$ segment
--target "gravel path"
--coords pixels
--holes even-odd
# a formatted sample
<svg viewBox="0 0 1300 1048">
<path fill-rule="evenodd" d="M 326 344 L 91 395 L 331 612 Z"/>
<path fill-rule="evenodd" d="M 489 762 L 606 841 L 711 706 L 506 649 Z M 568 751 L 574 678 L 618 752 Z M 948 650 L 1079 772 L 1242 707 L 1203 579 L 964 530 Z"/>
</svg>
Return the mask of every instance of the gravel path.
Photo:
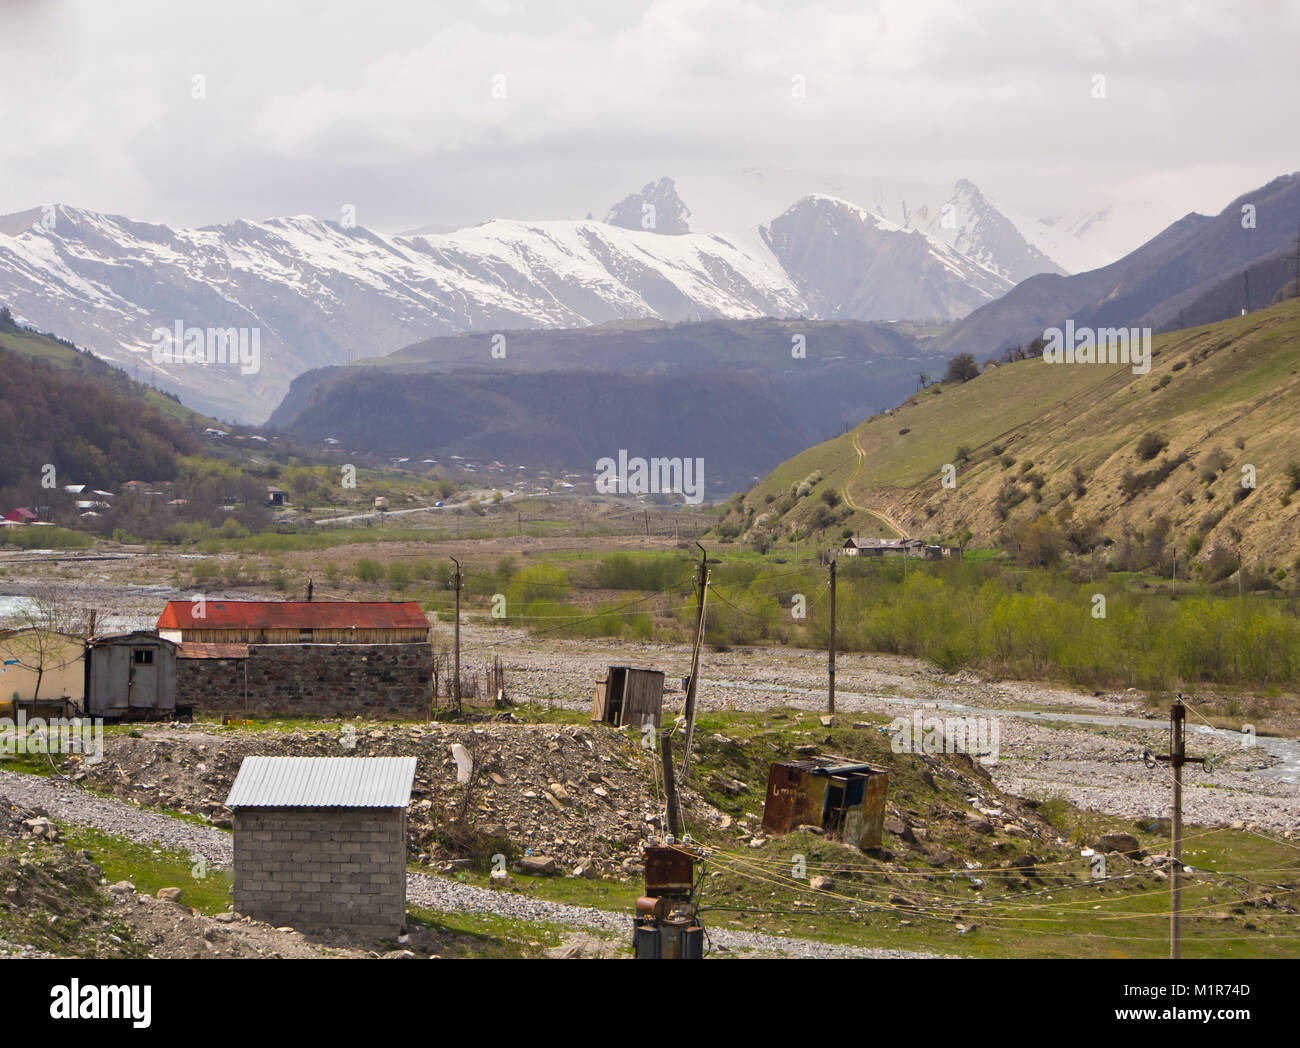
<svg viewBox="0 0 1300 1048">
<path fill-rule="evenodd" d="M 90 827 L 141 843 L 156 843 L 168 849 L 188 852 L 195 857 L 202 856 L 212 866 L 230 866 L 233 861 L 233 841 L 229 834 L 213 827 L 191 823 L 171 816 L 139 808 L 124 801 L 90 793 L 64 781 L 30 774 L 0 771 L 0 795 L 26 807 L 40 807 L 53 819 Z"/>
<path fill-rule="evenodd" d="M 154 844 L 203 856 L 212 867 L 229 867 L 233 861 L 233 839 L 228 832 L 139 808 L 119 799 L 98 796 L 68 783 L 31 774 L 0 771 L 0 796 L 27 807 L 40 807 L 53 819 L 94 828 L 144 844 Z M 410 873 L 408 877 L 408 900 L 418 905 L 441 911 L 485 913 L 516 920 L 554 923 L 627 935 L 630 931 L 630 917 L 613 912 L 527 897 L 500 890 L 483 888 L 430 874 Z M 732 951 L 755 951 L 762 954 L 812 958 L 866 957 L 896 959 L 938 956 L 891 949 L 851 947 L 742 931 L 714 930 L 709 933 L 714 947 Z"/>
</svg>

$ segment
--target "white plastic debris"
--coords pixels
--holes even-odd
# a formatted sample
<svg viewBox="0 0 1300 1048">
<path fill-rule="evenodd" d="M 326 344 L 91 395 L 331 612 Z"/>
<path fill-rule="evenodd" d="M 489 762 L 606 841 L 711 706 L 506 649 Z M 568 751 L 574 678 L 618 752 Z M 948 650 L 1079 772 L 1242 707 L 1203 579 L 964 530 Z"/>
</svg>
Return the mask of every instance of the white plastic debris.
<svg viewBox="0 0 1300 1048">
<path fill-rule="evenodd" d="M 450 748 L 453 757 L 457 765 L 457 782 L 463 784 L 469 783 L 473 768 L 473 760 L 468 750 L 459 743 L 454 743 Z"/>
</svg>

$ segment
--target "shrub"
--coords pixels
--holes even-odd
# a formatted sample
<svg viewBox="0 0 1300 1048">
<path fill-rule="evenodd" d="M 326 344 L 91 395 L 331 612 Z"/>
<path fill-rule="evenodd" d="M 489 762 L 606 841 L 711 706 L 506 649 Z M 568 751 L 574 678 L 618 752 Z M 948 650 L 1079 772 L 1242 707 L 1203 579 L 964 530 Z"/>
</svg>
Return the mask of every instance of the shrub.
<svg viewBox="0 0 1300 1048">
<path fill-rule="evenodd" d="M 1140 437 L 1136 445 L 1136 451 L 1141 461 L 1149 461 L 1161 453 L 1167 446 L 1167 441 L 1161 436 L 1154 432 L 1147 432 Z"/>
<path fill-rule="evenodd" d="M 354 573 L 357 579 L 363 582 L 371 583 L 380 581 L 385 575 L 383 566 L 377 561 L 363 557 L 357 561 L 354 567 Z"/>
<path fill-rule="evenodd" d="M 221 577 L 221 569 L 219 563 L 214 560 L 206 559 L 197 563 L 192 570 L 192 578 L 196 584 L 214 581 Z"/>
</svg>

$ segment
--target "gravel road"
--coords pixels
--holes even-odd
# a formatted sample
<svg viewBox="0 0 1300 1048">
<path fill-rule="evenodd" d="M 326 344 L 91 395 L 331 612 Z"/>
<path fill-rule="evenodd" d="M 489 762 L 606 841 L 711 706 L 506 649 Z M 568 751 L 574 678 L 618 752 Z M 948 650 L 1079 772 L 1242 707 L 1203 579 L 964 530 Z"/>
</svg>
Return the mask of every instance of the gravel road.
<svg viewBox="0 0 1300 1048">
<path fill-rule="evenodd" d="M 71 784 L 30 774 L 0 771 L 0 796 L 26 807 L 42 809 L 53 819 L 94 828 L 144 844 L 154 844 L 204 857 L 212 867 L 229 867 L 233 861 L 232 835 L 216 828 L 190 823 L 167 815 L 138 808 L 121 800 L 97 796 Z M 483 888 L 431 874 L 409 873 L 408 900 L 420 906 L 440 911 L 484 913 L 517 920 L 553 923 L 626 935 L 631 932 L 629 917 L 613 912 L 532 898 L 500 890 Z M 897 950 L 853 947 L 739 931 L 714 930 L 709 933 L 715 949 L 761 955 L 812 958 L 839 958 L 858 957 L 896 959 L 931 957 L 936 955 Z"/>
</svg>

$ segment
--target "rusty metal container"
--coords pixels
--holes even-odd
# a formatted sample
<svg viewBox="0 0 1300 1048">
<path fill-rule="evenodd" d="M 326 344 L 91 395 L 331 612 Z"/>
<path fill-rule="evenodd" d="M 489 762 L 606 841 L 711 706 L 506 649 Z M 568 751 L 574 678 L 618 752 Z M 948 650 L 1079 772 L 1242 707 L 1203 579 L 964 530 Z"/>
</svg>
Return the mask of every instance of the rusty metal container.
<svg viewBox="0 0 1300 1048">
<path fill-rule="evenodd" d="M 888 773 L 865 764 L 826 757 L 812 757 L 803 760 L 772 763 L 770 767 L 762 826 L 766 832 L 776 835 L 790 832 L 800 825 L 818 826 L 861 848 L 878 847 L 882 841 Z"/>
</svg>

